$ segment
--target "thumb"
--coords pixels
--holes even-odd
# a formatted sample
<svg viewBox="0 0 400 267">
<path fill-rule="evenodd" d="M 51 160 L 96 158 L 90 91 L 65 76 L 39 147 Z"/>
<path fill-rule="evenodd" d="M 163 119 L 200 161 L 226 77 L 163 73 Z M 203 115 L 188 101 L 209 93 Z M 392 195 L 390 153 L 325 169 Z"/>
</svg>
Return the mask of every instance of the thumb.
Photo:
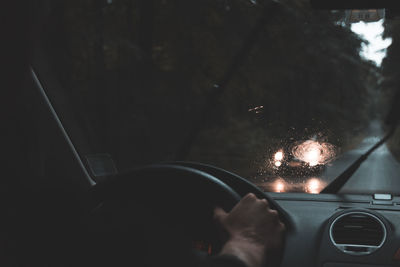
<svg viewBox="0 0 400 267">
<path fill-rule="evenodd" d="M 214 219 L 217 221 L 221 223 L 226 217 L 229 214 L 223 210 L 223 209 L 219 207 L 215 207 L 214 212 Z"/>
</svg>

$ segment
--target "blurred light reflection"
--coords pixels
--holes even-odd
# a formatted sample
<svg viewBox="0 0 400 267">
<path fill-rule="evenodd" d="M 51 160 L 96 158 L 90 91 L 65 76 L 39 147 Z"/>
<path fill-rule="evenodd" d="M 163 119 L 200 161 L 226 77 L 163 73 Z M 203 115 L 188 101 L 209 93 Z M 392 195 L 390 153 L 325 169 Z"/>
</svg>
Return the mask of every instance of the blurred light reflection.
<svg viewBox="0 0 400 267">
<path fill-rule="evenodd" d="M 285 188 L 286 188 L 284 181 L 281 179 L 279 179 L 275 181 L 274 186 L 275 192 L 285 192 Z"/>
<path fill-rule="evenodd" d="M 293 156 L 294 156 L 298 159 L 307 163 L 311 166 L 315 166 L 319 164 L 324 164 L 328 163 L 334 159 L 336 155 L 336 151 L 335 147 L 331 144 L 327 143 L 322 143 L 312 140 L 307 140 L 293 147 L 292 152 Z"/>
<path fill-rule="evenodd" d="M 304 180 L 288 180 L 281 177 L 277 177 L 279 178 L 269 181 L 265 182 L 256 185 L 260 186 L 264 190 L 268 192 L 286 193 L 289 192 L 301 192 L 313 194 L 319 194 L 323 190 L 327 183 L 316 177 L 309 178 Z"/>
<path fill-rule="evenodd" d="M 312 194 L 317 194 L 321 192 L 324 187 L 324 183 L 317 178 L 310 178 L 306 183 L 305 187 L 305 191 Z"/>
<path fill-rule="evenodd" d="M 281 151 L 276 152 L 274 156 L 274 157 L 276 161 L 280 161 L 282 160 L 284 156 L 283 151 L 279 150 Z"/>
</svg>

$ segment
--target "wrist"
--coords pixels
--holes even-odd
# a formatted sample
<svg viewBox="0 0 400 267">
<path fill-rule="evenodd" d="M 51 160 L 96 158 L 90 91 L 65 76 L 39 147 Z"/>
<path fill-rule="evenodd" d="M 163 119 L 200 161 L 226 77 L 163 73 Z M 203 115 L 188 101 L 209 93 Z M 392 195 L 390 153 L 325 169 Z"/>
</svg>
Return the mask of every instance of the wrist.
<svg viewBox="0 0 400 267">
<path fill-rule="evenodd" d="M 248 239 L 242 238 L 232 238 L 226 242 L 221 251 L 220 255 L 233 255 L 241 260 L 249 267 L 262 267 L 264 264 L 266 255 L 266 251 L 265 246 L 257 242 Z"/>
</svg>

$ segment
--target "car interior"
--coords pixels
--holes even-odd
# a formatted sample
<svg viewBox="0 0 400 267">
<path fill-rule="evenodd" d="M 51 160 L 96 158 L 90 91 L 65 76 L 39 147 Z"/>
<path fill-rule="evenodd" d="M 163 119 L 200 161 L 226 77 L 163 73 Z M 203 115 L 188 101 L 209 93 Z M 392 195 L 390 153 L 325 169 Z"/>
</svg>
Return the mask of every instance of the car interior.
<svg viewBox="0 0 400 267">
<path fill-rule="evenodd" d="M 16 2 L 3 16 L 10 21 L 9 35 L 10 45 L 2 49 L 9 67 L 2 90 L 3 158 L 4 167 L 2 183 L 3 209 L 0 262 L 4 266 L 174 266 L 194 266 L 193 256 L 203 258 L 218 254 L 223 242 L 213 219 L 213 208 L 219 206 L 228 211 L 246 194 L 253 193 L 259 198 L 267 200 L 272 208 L 277 210 L 286 227 L 284 247 L 277 260 L 267 266 L 379 267 L 400 265 L 400 188 L 389 191 L 379 188 L 363 192 L 346 188 L 361 166 L 397 133 L 400 101 L 398 89 L 382 112 L 387 120 L 382 134 L 377 137 L 349 164 L 338 173 L 331 173 L 330 183 L 317 193 L 283 189 L 306 176 L 314 177 L 332 167 L 341 157 L 337 155 L 313 165 L 296 158 L 296 168 L 282 161 L 286 154 L 294 150 L 284 148 L 272 161 L 272 173 L 276 174 L 283 164 L 294 182 L 271 182 L 267 187 L 259 186 L 259 180 L 246 178 L 246 171 L 238 174 L 223 161 L 211 161 L 187 157 L 162 157 L 158 149 L 162 143 L 173 148 L 178 141 L 184 143 L 176 155 L 183 155 L 193 140 L 171 134 L 169 128 L 175 128 L 177 132 L 187 131 L 189 137 L 197 134 L 213 114 L 209 101 L 194 127 L 164 122 L 170 114 L 163 115 L 154 131 L 164 136 L 156 140 L 146 140 L 146 130 L 140 131 L 140 117 L 131 116 L 125 127 L 135 133 L 135 146 L 123 143 L 119 149 L 129 156 L 125 160 L 116 160 L 106 148 L 110 145 L 92 136 L 118 133 L 118 128 L 112 128 L 113 123 L 130 111 L 105 109 L 83 85 L 80 90 L 85 96 L 80 103 L 71 101 L 80 91 L 66 90 L 69 74 L 85 84 L 78 74 L 86 67 L 73 62 L 65 68 L 65 62 L 74 57 L 73 51 L 59 57 L 52 56 L 63 52 L 61 43 L 68 43 L 70 51 L 76 48 L 78 42 L 88 42 L 94 56 L 99 53 L 88 32 L 85 37 L 84 23 L 80 25 L 72 13 L 77 4 L 83 14 L 92 6 L 109 5 L 111 11 L 122 5 L 146 9 L 150 5 L 168 5 L 171 1 L 84 1 L 80 4 L 63 1 L 44 1 L 40 4 L 29 3 L 22 7 Z M 224 94 L 229 84 L 248 57 L 257 58 L 254 54 L 248 56 L 263 29 L 260 25 L 271 23 L 271 16 L 262 16 L 251 30 L 237 24 L 238 30 L 250 37 L 239 44 L 232 41 L 232 46 L 239 52 L 233 56 L 233 65 L 227 66 L 221 63 L 216 69 L 221 69 L 220 82 L 210 86 L 217 89 L 210 96 L 215 99 Z M 386 19 L 396 21 L 398 6 L 395 1 L 365 1 L 314 0 L 305 2 L 316 12 L 346 12 L 343 10 L 385 10 Z M 155 77 L 153 82 L 132 84 L 145 88 L 136 94 L 155 95 L 168 103 L 170 97 L 163 94 Z M 258 6 L 259 12 L 279 12 L 287 1 L 244 1 Z M 76 40 L 58 28 L 58 21 L 66 18 L 73 22 L 68 27 L 84 32 Z M 92 125 L 102 125 L 104 119 L 110 122 L 107 128 L 87 127 L 85 123 L 95 113 L 101 118 Z M 115 89 L 101 96 L 115 106 L 127 104 L 114 99 L 112 94 L 123 94 Z M 115 17 L 94 25 L 94 31 L 113 23 L 120 23 L 118 12 Z M 122 50 L 127 49 L 137 57 L 147 59 L 138 48 L 120 44 Z M 101 87 L 111 82 L 99 75 L 93 86 L 101 94 Z M 95 61 L 89 67 L 122 80 L 118 74 L 108 72 Z M 132 66 L 139 78 L 149 66 L 142 62 L 140 67 Z M 155 107 L 140 106 L 139 100 L 133 104 L 148 112 L 153 108 L 161 115 L 164 111 Z M 193 56 L 182 47 L 176 52 L 182 58 Z M 190 10 L 192 4 L 176 1 L 178 8 Z M 115 139 L 129 140 L 129 131 L 119 133 Z M 179 39 L 182 31 L 173 36 L 161 31 L 160 36 Z M 215 1 L 222 5 L 231 3 L 230 9 L 235 10 L 235 1 Z M 104 48 L 107 56 L 113 57 L 112 48 Z M 149 23 L 149 17 L 142 16 L 139 23 Z M 254 115 L 264 107 L 247 110 Z M 193 99 L 195 107 L 200 93 L 195 93 Z M 54 37 L 54 42 L 47 41 L 42 35 Z M 76 68 L 78 73 L 66 73 L 69 68 Z M 204 149 L 219 147 L 217 141 Z M 98 13 L 90 11 L 97 22 Z M 378 185 L 383 177 L 374 177 Z M 146 146 L 149 154 L 140 152 Z M 200 4 L 193 0 L 194 9 Z M 278 150 L 274 148 L 270 152 L 271 156 Z M 195 151 L 203 151 L 200 144 Z M 155 46 L 154 53 L 162 49 Z M 158 88 L 150 91 L 146 86 Z M 400 173 L 392 173 L 399 179 Z M 231 44 L 229 38 L 224 45 Z M 236 25 L 233 18 L 229 23 Z M 154 106 L 160 105 L 154 99 Z M 154 155 L 154 161 L 148 154 Z"/>
</svg>

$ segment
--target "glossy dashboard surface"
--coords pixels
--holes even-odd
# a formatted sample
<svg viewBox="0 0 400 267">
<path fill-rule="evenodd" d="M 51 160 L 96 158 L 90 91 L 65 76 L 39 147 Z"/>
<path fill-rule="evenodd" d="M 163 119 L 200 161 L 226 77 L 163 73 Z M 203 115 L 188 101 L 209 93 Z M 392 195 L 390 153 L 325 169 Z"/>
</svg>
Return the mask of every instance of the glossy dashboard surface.
<svg viewBox="0 0 400 267">
<path fill-rule="evenodd" d="M 271 197 L 276 200 L 281 207 L 290 215 L 293 225 L 289 230 L 286 237 L 285 255 L 281 266 L 320 266 L 333 267 L 340 266 L 353 267 L 360 266 L 396 266 L 400 265 L 400 261 L 396 260 L 395 254 L 400 247 L 400 231 L 398 225 L 400 225 L 400 197 L 394 197 L 390 200 L 378 200 L 369 195 L 332 195 L 328 194 L 314 195 L 298 193 L 266 193 Z M 386 227 L 387 233 L 387 237 L 381 248 L 369 255 L 351 255 L 344 253 L 334 246 L 329 236 L 329 227 L 332 222 L 338 215 L 353 211 L 359 211 L 369 213 L 381 218 Z"/>
</svg>

